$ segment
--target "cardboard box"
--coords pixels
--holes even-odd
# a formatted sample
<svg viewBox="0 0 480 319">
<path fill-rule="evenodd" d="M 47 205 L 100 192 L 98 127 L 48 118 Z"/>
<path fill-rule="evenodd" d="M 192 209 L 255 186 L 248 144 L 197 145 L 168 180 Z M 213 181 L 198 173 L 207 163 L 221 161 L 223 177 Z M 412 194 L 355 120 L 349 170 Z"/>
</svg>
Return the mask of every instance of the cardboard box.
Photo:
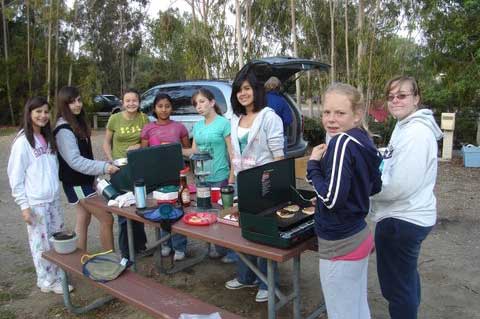
<svg viewBox="0 0 480 319">
<path fill-rule="evenodd" d="M 234 226 L 239 227 L 239 216 L 238 218 L 236 221 L 230 219 L 226 219 L 224 218 L 226 215 L 237 214 L 239 215 L 238 206 L 233 206 L 233 207 L 221 210 L 218 215 L 218 222 Z"/>
<path fill-rule="evenodd" d="M 309 157 L 310 156 L 303 156 L 305 157 L 295 158 L 295 177 L 299 179 L 305 179 L 306 177 L 307 161 L 308 163 Z"/>
</svg>

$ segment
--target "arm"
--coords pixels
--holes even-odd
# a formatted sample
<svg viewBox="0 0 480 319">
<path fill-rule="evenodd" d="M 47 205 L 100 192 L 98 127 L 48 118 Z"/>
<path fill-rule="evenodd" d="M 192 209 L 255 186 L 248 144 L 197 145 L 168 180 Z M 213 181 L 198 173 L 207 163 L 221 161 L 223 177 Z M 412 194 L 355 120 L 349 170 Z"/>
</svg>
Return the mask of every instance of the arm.
<svg viewBox="0 0 480 319">
<path fill-rule="evenodd" d="M 385 165 L 383 170 L 382 179 L 382 188 L 380 192 L 372 197 L 373 200 L 384 201 L 408 199 L 422 187 L 426 173 L 432 163 L 428 163 L 430 149 L 430 145 L 436 141 L 429 129 L 421 124 L 416 129 L 411 129 L 401 133 L 404 134 L 402 140 L 396 146 L 391 158 L 384 160 Z"/>
<path fill-rule="evenodd" d="M 106 156 L 109 161 L 113 161 L 112 154 L 112 145 L 113 135 L 113 131 L 107 128 L 106 131 L 103 144 L 103 146 L 102 144 L 103 150 Z"/>
<path fill-rule="evenodd" d="M 190 148 L 190 143 L 189 136 L 187 135 L 181 138 L 181 142 L 182 148 L 186 148 L 186 149 Z"/>
<path fill-rule="evenodd" d="M 193 140 L 191 148 L 182 148 L 182 155 L 186 157 L 189 157 L 196 152 L 196 145 L 195 140 Z"/>
<path fill-rule="evenodd" d="M 149 146 L 149 143 L 147 139 L 142 139 L 141 142 L 141 148 L 145 148 Z"/>
<path fill-rule="evenodd" d="M 307 181 L 312 184 L 319 200 L 324 204 L 326 208 L 334 210 L 343 206 L 347 198 L 350 191 L 352 174 L 352 159 L 349 151 L 345 144 L 348 143 L 346 136 L 340 136 L 335 142 L 327 151 L 323 160 L 319 161 L 315 159 L 309 160 L 307 166 Z M 323 146 L 319 145 L 317 153 L 321 153 Z M 325 165 L 325 173 L 322 173 L 322 165 Z"/>
<path fill-rule="evenodd" d="M 14 143 L 12 147 L 10 156 L 8 161 L 7 172 L 10 186 L 12 191 L 12 195 L 16 204 L 19 205 L 22 211 L 30 208 L 27 197 L 25 189 L 25 184 L 26 172 L 29 162 L 24 143 L 21 142 L 27 139 L 17 139 Z"/>
<path fill-rule="evenodd" d="M 233 184 L 235 181 L 233 166 L 231 162 L 231 160 L 233 157 L 233 151 L 232 147 L 231 138 L 229 134 L 226 138 L 225 136 L 225 141 L 229 158 L 230 162 L 230 170 L 229 174 L 228 181 L 229 184 Z"/>
<path fill-rule="evenodd" d="M 88 175 L 99 175 L 103 174 L 107 172 L 112 172 L 112 169 L 108 166 L 115 167 L 114 165 L 109 165 L 107 162 L 88 159 L 82 156 L 81 155 L 74 135 L 72 131 L 65 129 L 60 129 L 56 135 L 56 139 L 58 151 L 63 158 L 70 167 L 76 171 Z"/>
</svg>

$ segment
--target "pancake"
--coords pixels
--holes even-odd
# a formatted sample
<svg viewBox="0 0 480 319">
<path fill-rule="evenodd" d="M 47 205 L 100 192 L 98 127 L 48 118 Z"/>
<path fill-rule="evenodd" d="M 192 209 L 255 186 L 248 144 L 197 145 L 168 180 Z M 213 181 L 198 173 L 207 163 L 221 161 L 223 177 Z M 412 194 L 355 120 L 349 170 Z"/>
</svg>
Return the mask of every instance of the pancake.
<svg viewBox="0 0 480 319">
<path fill-rule="evenodd" d="M 294 213 L 300 210 L 300 207 L 299 206 L 294 204 L 295 205 L 290 205 L 283 208 L 283 210 L 287 211 L 288 212 Z"/>
<path fill-rule="evenodd" d="M 311 207 L 307 207 L 302 209 L 302 213 L 306 214 L 307 215 L 311 215 L 315 213 L 315 207 L 313 206 L 309 206 Z"/>
<path fill-rule="evenodd" d="M 276 211 L 276 214 L 281 218 L 287 219 L 289 218 L 293 218 L 291 217 L 295 216 L 295 212 L 290 212 L 283 209 Z"/>
</svg>

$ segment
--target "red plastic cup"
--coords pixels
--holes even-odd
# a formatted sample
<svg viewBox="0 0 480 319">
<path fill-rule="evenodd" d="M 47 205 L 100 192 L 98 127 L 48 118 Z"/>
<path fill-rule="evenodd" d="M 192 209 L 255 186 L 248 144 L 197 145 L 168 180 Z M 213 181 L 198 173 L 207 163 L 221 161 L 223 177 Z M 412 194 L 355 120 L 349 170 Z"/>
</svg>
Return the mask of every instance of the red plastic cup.
<svg viewBox="0 0 480 319">
<path fill-rule="evenodd" d="M 220 189 L 220 187 L 212 187 L 211 190 L 211 202 L 215 204 L 218 202 L 221 196 Z"/>
</svg>

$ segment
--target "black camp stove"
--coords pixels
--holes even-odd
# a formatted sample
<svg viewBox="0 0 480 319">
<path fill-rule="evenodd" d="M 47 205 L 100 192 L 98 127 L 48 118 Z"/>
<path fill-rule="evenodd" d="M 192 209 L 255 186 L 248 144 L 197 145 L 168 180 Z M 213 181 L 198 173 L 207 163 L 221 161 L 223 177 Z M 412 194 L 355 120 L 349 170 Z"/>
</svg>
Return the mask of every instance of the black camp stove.
<svg viewBox="0 0 480 319">
<path fill-rule="evenodd" d="M 303 208 L 312 206 L 310 199 L 315 198 L 315 192 L 306 190 L 296 190 L 294 159 L 284 159 L 243 171 L 238 174 L 238 206 L 240 214 L 240 223 L 243 237 L 252 241 L 280 248 L 287 248 L 304 241 L 314 235 L 314 222 L 313 215 L 308 215 L 302 212 Z M 276 212 L 289 205 L 297 205 L 301 208 L 291 218 L 281 218 Z"/>
</svg>

